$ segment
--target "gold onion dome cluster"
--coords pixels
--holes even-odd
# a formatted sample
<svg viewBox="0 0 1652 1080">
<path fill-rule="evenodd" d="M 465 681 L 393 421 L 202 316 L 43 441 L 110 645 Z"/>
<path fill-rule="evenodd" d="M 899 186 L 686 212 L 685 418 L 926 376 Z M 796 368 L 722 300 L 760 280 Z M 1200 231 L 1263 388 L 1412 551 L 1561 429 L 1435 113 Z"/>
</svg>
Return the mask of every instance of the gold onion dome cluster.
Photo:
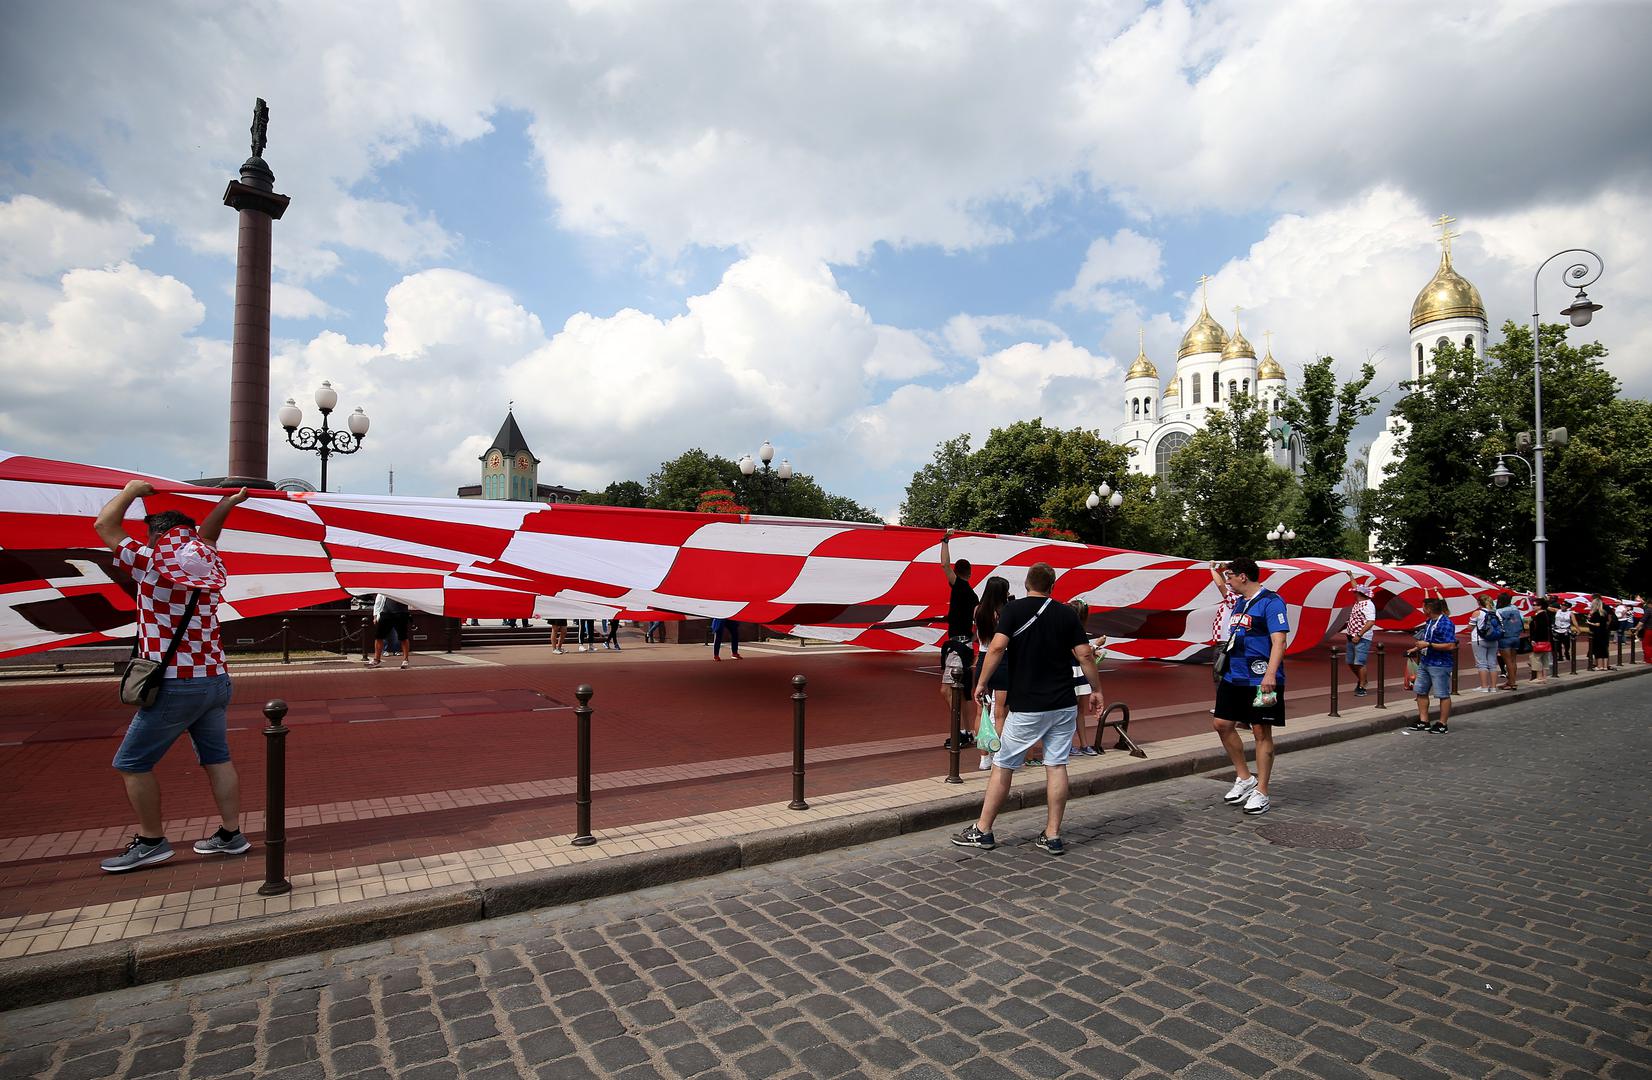
<svg viewBox="0 0 1652 1080">
<path fill-rule="evenodd" d="M 1200 315 L 1184 334 L 1178 350 L 1178 360 L 1194 355 L 1216 352 L 1221 352 L 1228 343 L 1228 336 L 1221 326 L 1212 318 L 1207 309 L 1202 308 Z"/>
<path fill-rule="evenodd" d="M 1411 310 L 1410 328 L 1414 330 L 1423 324 L 1451 318 L 1468 317 L 1486 320 L 1484 304 L 1476 287 L 1453 269 L 1449 249 L 1443 253 L 1439 268 L 1431 279 L 1418 294 Z"/>
</svg>

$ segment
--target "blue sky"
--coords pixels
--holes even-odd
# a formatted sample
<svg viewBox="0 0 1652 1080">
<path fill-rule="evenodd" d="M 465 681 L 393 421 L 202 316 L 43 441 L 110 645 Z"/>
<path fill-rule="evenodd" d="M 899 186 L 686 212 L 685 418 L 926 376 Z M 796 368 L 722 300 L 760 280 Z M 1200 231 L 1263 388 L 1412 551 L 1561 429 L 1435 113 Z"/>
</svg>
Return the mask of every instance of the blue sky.
<svg viewBox="0 0 1652 1080">
<path fill-rule="evenodd" d="M 1458 217 L 1457 266 L 1482 289 L 1494 324 L 1526 316 L 1531 268 L 1560 246 L 1595 246 L 1608 260 L 1598 333 L 1629 393 L 1652 390 L 1648 306 L 1652 95 L 1639 58 L 1652 41 L 1652 11 L 1632 5 L 1368 5 L 1332 16 L 1318 3 L 956 5 L 718 4 L 711 14 L 572 4 L 531 8 L 271 5 L 248 24 L 182 4 L 117 9 L 77 1 L 24 8 L 0 48 L 0 314 L 0 448 L 189 477 L 222 469 L 236 218 L 219 200 L 243 155 L 253 95 L 270 100 L 269 161 L 293 206 L 277 227 L 272 407 L 328 378 L 375 419 L 367 450 L 332 469 L 338 486 L 380 492 L 393 464 L 399 492 L 449 493 L 474 473 L 510 399 L 550 482 L 590 487 L 636 477 L 692 445 L 736 457 L 766 439 L 828 486 L 894 516 L 905 482 L 939 440 L 1032 417 L 1112 432 L 1139 325 L 1165 377 L 1208 272 L 1213 315 L 1231 328 L 1235 303 L 1253 342 L 1268 327 L 1288 372 L 1318 352 L 1379 364 L 1379 387 L 1399 379 L 1411 300 L 1439 259 L 1430 221 L 1443 210 Z M 1530 158 L 1528 131 L 1563 129 L 1576 92 L 1565 71 L 1588 64 L 1598 105 L 1559 154 Z M 314 460 L 272 444 L 272 473 L 312 475 Z M 1415 48 L 1416 41 L 1457 42 L 1473 56 Z"/>
</svg>

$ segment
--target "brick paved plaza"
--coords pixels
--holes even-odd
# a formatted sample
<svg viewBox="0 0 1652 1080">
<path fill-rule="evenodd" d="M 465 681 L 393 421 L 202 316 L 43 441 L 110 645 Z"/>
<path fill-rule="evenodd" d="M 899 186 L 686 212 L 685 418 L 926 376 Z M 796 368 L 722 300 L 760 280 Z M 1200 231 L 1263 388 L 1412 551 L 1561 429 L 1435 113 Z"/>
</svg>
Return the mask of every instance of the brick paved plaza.
<svg viewBox="0 0 1652 1080">
<path fill-rule="evenodd" d="M 937 1077 L 1179 1076 L 1624 1077 L 1652 1075 L 1652 927 L 1648 683 L 1633 679 L 1461 717 L 1448 737 L 1389 733 L 1281 758 L 1274 814 L 1247 820 L 1221 804 L 1219 779 L 1192 777 L 1078 801 L 1069 813 L 1065 859 L 1033 850 L 1040 810 L 1003 818 L 996 852 L 962 852 L 937 831 L 622 897 L 0 1015 L 0 1075 L 69 1078 L 154 1075 L 300 1077 Z M 1330 825 L 1291 847 L 1288 826 Z"/>
</svg>

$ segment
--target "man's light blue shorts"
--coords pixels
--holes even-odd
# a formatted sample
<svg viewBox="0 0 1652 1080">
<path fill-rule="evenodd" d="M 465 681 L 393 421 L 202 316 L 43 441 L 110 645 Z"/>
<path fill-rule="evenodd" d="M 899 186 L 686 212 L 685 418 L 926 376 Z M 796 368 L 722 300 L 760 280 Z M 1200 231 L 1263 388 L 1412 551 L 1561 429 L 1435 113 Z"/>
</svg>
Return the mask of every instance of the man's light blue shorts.
<svg viewBox="0 0 1652 1080">
<path fill-rule="evenodd" d="M 1067 708 L 1037 712 L 1009 712 L 1001 736 L 1001 747 L 993 758 L 993 765 L 1010 770 L 1020 768 L 1029 750 L 1041 741 L 1043 745 L 1042 758 L 1047 767 L 1065 766 L 1068 761 L 1077 724 L 1077 705 Z"/>
<path fill-rule="evenodd" d="M 1424 666 L 1419 667 L 1413 683 L 1413 693 L 1419 697 L 1431 696 L 1437 699 L 1447 699 L 1451 697 L 1452 668 L 1448 666 Z"/>
<path fill-rule="evenodd" d="M 1367 664 L 1372 645 L 1371 639 L 1367 638 L 1354 641 L 1350 644 L 1348 652 L 1347 663 L 1351 666 L 1359 667 Z"/>
<path fill-rule="evenodd" d="M 182 734 L 189 733 L 199 763 L 203 765 L 223 764 L 230 760 L 226 733 L 227 709 L 232 693 L 230 676 L 225 674 L 184 679 L 170 678 L 162 680 L 161 689 L 153 705 L 141 708 L 133 718 L 112 764 L 119 771 L 131 773 L 149 773 Z"/>
</svg>

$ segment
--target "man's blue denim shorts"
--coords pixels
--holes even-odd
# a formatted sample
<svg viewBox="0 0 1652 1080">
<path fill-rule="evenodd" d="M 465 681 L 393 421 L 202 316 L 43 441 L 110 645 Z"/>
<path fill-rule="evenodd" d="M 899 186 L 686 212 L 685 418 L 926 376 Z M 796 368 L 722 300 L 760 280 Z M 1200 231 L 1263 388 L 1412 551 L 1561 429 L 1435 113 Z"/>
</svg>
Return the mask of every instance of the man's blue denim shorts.
<svg viewBox="0 0 1652 1080">
<path fill-rule="evenodd" d="M 1432 696 L 1437 699 L 1451 698 L 1452 670 L 1451 666 L 1439 666 L 1423 665 L 1419 667 L 1413 683 L 1413 693 L 1418 697 Z"/>
<path fill-rule="evenodd" d="M 232 693 L 230 676 L 224 675 L 182 679 L 163 679 L 155 704 L 140 709 L 133 718 L 112 764 L 116 770 L 129 773 L 149 773 L 178 738 L 188 732 L 200 765 L 222 764 L 230 760 L 227 738 L 227 709 Z"/>
<path fill-rule="evenodd" d="M 1053 710 L 1033 712 L 1009 711 L 1001 736 L 1001 747 L 992 759 L 995 766 L 1013 771 L 1020 768 L 1032 747 L 1042 741 L 1044 764 L 1049 767 L 1066 766 L 1070 755 L 1077 722 L 1077 706 Z"/>
<path fill-rule="evenodd" d="M 1372 645 L 1371 639 L 1359 639 L 1349 644 L 1347 660 L 1348 665 L 1357 667 L 1366 665 L 1368 660 Z"/>
</svg>

